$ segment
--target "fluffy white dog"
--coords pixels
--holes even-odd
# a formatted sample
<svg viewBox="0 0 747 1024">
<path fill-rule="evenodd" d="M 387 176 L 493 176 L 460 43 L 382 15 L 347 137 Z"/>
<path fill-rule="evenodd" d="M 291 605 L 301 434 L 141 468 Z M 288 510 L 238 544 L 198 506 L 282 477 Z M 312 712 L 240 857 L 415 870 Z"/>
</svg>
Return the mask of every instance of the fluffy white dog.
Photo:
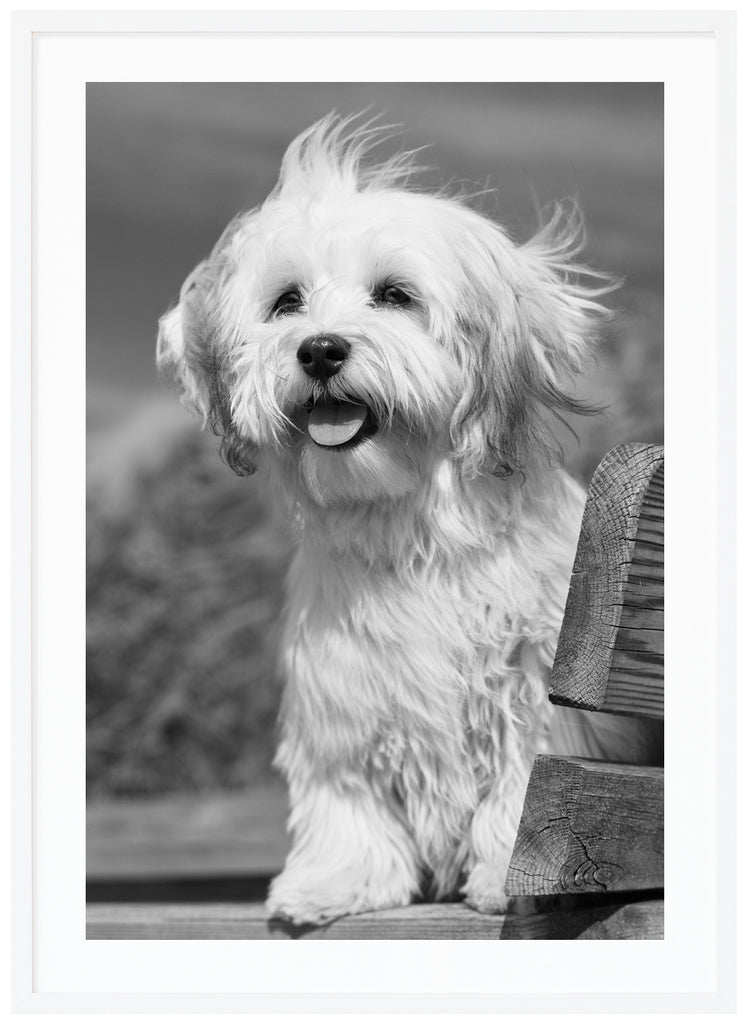
<svg viewBox="0 0 747 1024">
<path fill-rule="evenodd" d="M 285 684 L 277 764 L 289 782 L 293 844 L 284 870 L 271 886 L 268 909 L 295 922 L 323 922 L 339 915 L 408 903 L 421 894 L 443 899 L 461 890 L 472 907 L 489 913 L 505 910 L 504 882 L 533 755 L 550 747 L 600 757 L 622 741 L 603 716 L 566 715 L 558 726 L 546 692 L 580 524 L 584 493 L 563 471 L 551 468 L 556 450 L 546 421 L 556 413 L 584 411 L 567 389 L 587 359 L 603 309 L 597 299 L 611 287 L 607 279 L 575 264 L 583 232 L 576 208 L 556 208 L 545 227 L 527 244 L 516 245 L 501 228 L 459 199 L 409 189 L 410 156 L 365 168 L 363 159 L 378 131 L 329 116 L 296 138 L 284 156 L 278 184 L 262 206 L 237 217 L 183 286 L 179 304 L 160 321 L 158 362 L 173 369 L 188 402 L 221 434 L 224 457 L 237 472 L 250 473 L 256 466 L 295 519 L 299 545 L 290 573 L 282 656 Z"/>
</svg>

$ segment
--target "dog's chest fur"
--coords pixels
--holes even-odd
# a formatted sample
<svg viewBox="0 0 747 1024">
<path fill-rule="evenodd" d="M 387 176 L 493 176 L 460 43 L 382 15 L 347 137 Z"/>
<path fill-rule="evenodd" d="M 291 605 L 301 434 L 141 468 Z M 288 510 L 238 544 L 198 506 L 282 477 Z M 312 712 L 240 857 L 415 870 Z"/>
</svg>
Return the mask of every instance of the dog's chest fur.
<svg viewBox="0 0 747 1024">
<path fill-rule="evenodd" d="M 437 498 L 427 495 L 428 518 L 419 514 L 417 501 L 352 522 L 335 513 L 306 522 L 289 578 L 289 600 L 282 655 L 286 683 L 279 762 L 286 769 L 290 761 L 303 756 L 309 771 L 344 781 L 347 769 L 367 765 L 372 783 L 400 802 L 423 845 L 447 845 L 464 832 L 465 822 L 500 771 L 526 743 L 538 747 L 546 720 L 546 680 L 560 624 L 578 523 L 580 492 L 564 474 L 550 474 L 549 483 L 487 481 L 456 490 L 442 484 Z"/>
</svg>

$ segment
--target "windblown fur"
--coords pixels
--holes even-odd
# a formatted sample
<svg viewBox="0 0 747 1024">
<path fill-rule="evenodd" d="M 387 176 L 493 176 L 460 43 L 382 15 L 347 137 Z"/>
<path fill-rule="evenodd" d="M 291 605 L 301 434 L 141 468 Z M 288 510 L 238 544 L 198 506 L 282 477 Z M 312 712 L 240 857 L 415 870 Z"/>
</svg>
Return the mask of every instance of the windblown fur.
<svg viewBox="0 0 747 1024">
<path fill-rule="evenodd" d="M 576 263 L 584 236 L 576 206 L 556 207 L 539 233 L 522 246 L 461 199 L 411 189 L 412 155 L 367 167 L 364 158 L 378 137 L 377 128 L 328 117 L 294 140 L 284 158 L 277 186 L 262 206 L 237 217 L 184 284 L 179 304 L 160 322 L 158 361 L 173 370 L 186 400 L 221 435 L 224 458 L 240 474 L 258 470 L 297 524 L 298 548 L 290 574 L 282 656 L 285 679 L 277 763 L 290 784 L 292 848 L 285 869 L 272 885 L 268 908 L 297 922 L 320 922 L 345 913 L 406 903 L 424 893 L 440 899 L 461 889 L 472 906 L 489 913 L 506 909 L 503 884 L 533 756 L 549 748 L 596 756 L 624 751 L 625 731 L 574 713 L 559 717 L 547 700 L 546 686 L 562 616 L 583 505 L 582 490 L 559 468 L 551 424 L 563 413 L 585 411 L 571 391 L 593 348 L 610 280 Z M 310 436 L 315 407 L 366 409 L 366 419 L 354 441 L 326 446 Z M 311 377 L 300 361 L 304 341 L 342 338 L 348 354 L 329 378 Z"/>
</svg>

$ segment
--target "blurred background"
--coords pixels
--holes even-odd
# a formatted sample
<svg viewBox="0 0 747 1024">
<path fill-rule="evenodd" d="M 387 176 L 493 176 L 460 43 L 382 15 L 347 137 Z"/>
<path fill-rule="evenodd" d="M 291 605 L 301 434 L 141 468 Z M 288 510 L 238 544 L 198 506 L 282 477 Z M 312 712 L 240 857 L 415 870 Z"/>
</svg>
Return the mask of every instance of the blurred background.
<svg viewBox="0 0 747 1024">
<path fill-rule="evenodd" d="M 215 808 L 234 791 L 274 792 L 270 765 L 279 692 L 274 653 L 290 541 L 283 525 L 266 505 L 261 479 L 235 477 L 218 459 L 216 438 L 201 431 L 154 373 L 156 320 L 177 297 L 180 284 L 234 214 L 261 201 L 275 183 L 283 149 L 298 132 L 333 108 L 345 114 L 368 109 L 404 127 L 392 149 L 426 146 L 424 184 L 455 183 L 498 190 L 478 201 L 521 241 L 537 227 L 538 207 L 567 196 L 578 196 L 588 224 L 588 263 L 626 278 L 624 288 L 611 299 L 618 311 L 597 366 L 582 392 L 608 409 L 603 416 L 573 424 L 579 437 L 562 436 L 568 466 L 586 482 L 608 448 L 627 441 L 663 441 L 663 88 L 658 84 L 372 84 L 362 83 L 136 84 L 90 83 L 87 90 L 88 653 L 87 664 L 88 791 L 109 859 L 118 834 L 114 798 L 126 798 L 146 822 L 151 798 L 173 795 L 152 817 L 150 835 L 169 807 L 183 824 L 193 812 L 207 829 L 226 818 Z"/>
</svg>

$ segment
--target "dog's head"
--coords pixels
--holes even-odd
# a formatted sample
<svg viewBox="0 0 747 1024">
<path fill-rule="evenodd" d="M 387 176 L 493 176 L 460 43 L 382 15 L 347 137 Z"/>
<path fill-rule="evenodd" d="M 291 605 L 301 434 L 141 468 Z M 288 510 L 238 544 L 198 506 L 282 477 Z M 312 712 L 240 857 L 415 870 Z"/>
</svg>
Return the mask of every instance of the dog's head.
<svg viewBox="0 0 747 1024">
<path fill-rule="evenodd" d="M 251 472 L 257 461 L 269 460 L 318 504 L 358 503 L 402 496 L 414 490 L 435 465 L 448 457 L 463 475 L 506 474 L 554 451 L 546 423 L 547 414 L 584 411 L 568 390 L 568 382 L 582 370 L 604 308 L 596 300 L 611 287 L 607 279 L 573 263 L 581 245 L 582 226 L 576 207 L 556 207 L 546 226 L 530 242 L 517 246 L 498 225 L 460 200 L 407 189 L 408 155 L 367 169 L 361 160 L 377 132 L 329 116 L 295 139 L 284 156 L 278 184 L 262 206 L 236 218 L 183 285 L 179 303 L 160 321 L 158 363 L 173 370 L 187 400 L 223 437 L 222 453 L 237 472 Z"/>
</svg>

